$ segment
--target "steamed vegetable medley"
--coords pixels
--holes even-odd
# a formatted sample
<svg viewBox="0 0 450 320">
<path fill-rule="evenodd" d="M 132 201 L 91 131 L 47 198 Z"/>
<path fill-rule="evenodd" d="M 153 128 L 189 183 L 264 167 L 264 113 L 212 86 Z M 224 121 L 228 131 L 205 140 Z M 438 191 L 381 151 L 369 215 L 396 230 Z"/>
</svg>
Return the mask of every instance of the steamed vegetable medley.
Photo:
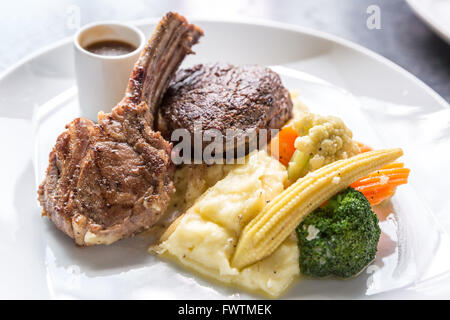
<svg viewBox="0 0 450 320">
<path fill-rule="evenodd" d="M 394 161 L 403 154 L 401 149 L 374 150 L 362 143 L 353 140 L 352 133 L 339 118 L 310 114 L 293 94 L 294 106 L 294 118 L 271 141 L 268 154 L 265 150 L 256 151 L 248 156 L 245 164 L 233 167 L 226 176 L 202 195 L 186 213 L 175 221 L 162 237 L 161 243 L 152 250 L 174 259 L 186 266 L 217 280 L 274 296 L 280 295 L 300 273 L 310 277 L 321 278 L 327 277 L 346 278 L 356 276 L 375 259 L 381 231 L 373 207 L 381 204 L 392 196 L 398 186 L 406 183 L 410 172 L 402 163 Z"/>
<path fill-rule="evenodd" d="M 365 176 L 347 184 L 348 188 L 335 195 L 304 218 L 296 229 L 300 251 L 299 260 L 301 272 L 305 275 L 315 277 L 332 277 L 347 278 L 357 275 L 375 258 L 380 232 L 377 215 L 372 211 L 372 206 L 377 205 L 390 198 L 395 192 L 397 186 L 407 183 L 409 169 L 405 168 L 403 163 L 391 162 Z M 356 155 L 373 151 L 370 147 L 352 139 L 352 132 L 345 125 L 342 120 L 336 117 L 315 115 L 303 110 L 297 113 L 296 118 L 281 130 L 277 138 L 271 142 L 271 151 L 277 144 L 279 151 L 271 153 L 287 166 L 289 181 L 294 182 L 309 174 L 314 174 L 319 168 L 346 159 L 351 159 Z M 340 184 L 340 173 L 330 183 Z"/>
</svg>

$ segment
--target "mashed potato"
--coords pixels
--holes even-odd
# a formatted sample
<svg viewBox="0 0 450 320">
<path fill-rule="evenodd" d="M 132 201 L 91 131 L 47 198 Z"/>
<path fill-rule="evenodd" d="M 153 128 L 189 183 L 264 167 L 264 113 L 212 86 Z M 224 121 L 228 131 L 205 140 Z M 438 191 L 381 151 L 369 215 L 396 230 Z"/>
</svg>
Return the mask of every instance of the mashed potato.
<svg viewBox="0 0 450 320">
<path fill-rule="evenodd" d="M 290 93 L 291 99 L 293 103 L 293 119 L 292 119 L 286 124 L 288 125 L 294 121 L 295 119 L 299 119 L 300 118 L 304 115 L 310 112 L 308 107 L 301 101 L 299 95 L 300 97 L 299 92 L 295 91 L 291 91 Z"/>
<path fill-rule="evenodd" d="M 227 175 L 204 193 L 187 212 L 173 223 L 163 236 L 160 245 L 151 248 L 152 251 L 175 259 L 180 263 L 201 273 L 225 283 L 237 285 L 249 290 L 263 292 L 273 296 L 277 296 L 286 289 L 299 274 L 297 242 L 295 236 L 289 238 L 271 255 L 255 264 L 241 270 L 231 267 L 230 262 L 241 232 L 247 223 L 260 212 L 269 201 L 284 190 L 287 177 L 286 169 L 276 160 L 271 157 L 264 151 L 251 153 L 244 165 L 235 165 Z"/>
<path fill-rule="evenodd" d="M 181 215 L 186 212 L 203 193 L 209 188 L 215 184 L 225 176 L 234 166 L 223 164 L 208 165 L 204 164 L 188 164 L 177 168 L 174 178 L 174 183 L 176 191 L 172 197 L 167 209 L 158 222 L 140 235 L 148 240 L 150 244 L 158 243 L 161 236 L 170 225 Z"/>
</svg>

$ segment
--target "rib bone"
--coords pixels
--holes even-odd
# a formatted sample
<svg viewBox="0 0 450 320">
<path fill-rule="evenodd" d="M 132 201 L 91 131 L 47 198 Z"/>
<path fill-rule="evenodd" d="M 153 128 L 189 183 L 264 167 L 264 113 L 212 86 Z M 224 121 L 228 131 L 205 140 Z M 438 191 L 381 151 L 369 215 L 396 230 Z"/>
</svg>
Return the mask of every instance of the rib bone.
<svg viewBox="0 0 450 320">
<path fill-rule="evenodd" d="M 45 179 L 38 189 L 39 200 L 43 208 L 43 214 L 49 217 L 59 229 L 74 239 L 78 245 L 108 244 L 120 239 L 130 236 L 154 224 L 165 210 L 174 191 L 172 179 L 174 170 L 170 157 L 172 145 L 163 139 L 160 133 L 153 131 L 154 116 L 169 81 L 182 61 L 202 34 L 201 28 L 188 24 L 185 18 L 175 13 L 168 13 L 160 22 L 137 62 L 134 68 L 125 97 L 110 113 L 99 112 L 97 125 L 85 118 L 77 118 L 66 126 L 67 130 L 61 134 L 49 156 L 49 165 Z"/>
</svg>

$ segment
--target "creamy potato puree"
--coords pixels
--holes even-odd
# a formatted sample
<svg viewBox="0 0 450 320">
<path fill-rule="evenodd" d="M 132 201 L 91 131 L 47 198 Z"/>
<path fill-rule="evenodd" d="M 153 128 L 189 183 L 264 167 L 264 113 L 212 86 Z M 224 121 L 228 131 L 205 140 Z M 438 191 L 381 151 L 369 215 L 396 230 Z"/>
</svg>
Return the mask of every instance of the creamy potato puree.
<svg viewBox="0 0 450 320">
<path fill-rule="evenodd" d="M 173 195 L 166 211 L 156 224 L 139 235 L 149 240 L 149 244 L 156 244 L 169 225 L 189 208 L 194 204 L 194 203 L 207 189 L 215 184 L 225 176 L 234 166 L 232 165 L 218 164 L 209 166 L 205 164 L 187 164 L 177 168 L 174 178 L 174 183 L 176 190 L 175 194 Z"/>
<path fill-rule="evenodd" d="M 299 274 L 298 258 L 299 254 L 295 235 L 287 240 L 270 256 L 253 265 L 240 270 L 231 267 L 230 262 L 241 232 L 247 223 L 260 212 L 270 200 L 283 191 L 287 178 L 286 168 L 264 151 L 254 151 L 248 158 L 245 164 L 239 165 L 233 165 L 230 172 L 202 195 L 187 212 L 173 223 L 163 236 L 159 245 L 151 247 L 151 251 L 173 258 L 180 263 L 201 273 L 225 283 L 236 285 L 251 290 L 263 292 L 273 296 L 277 296 L 290 285 Z"/>
<path fill-rule="evenodd" d="M 290 91 L 291 101 L 292 99 L 293 105 L 293 117 L 288 123 L 295 120 L 295 119 L 299 119 L 303 117 L 306 114 L 310 112 L 308 107 L 300 100 L 299 96 L 299 92 L 294 90 L 295 91 Z"/>
</svg>

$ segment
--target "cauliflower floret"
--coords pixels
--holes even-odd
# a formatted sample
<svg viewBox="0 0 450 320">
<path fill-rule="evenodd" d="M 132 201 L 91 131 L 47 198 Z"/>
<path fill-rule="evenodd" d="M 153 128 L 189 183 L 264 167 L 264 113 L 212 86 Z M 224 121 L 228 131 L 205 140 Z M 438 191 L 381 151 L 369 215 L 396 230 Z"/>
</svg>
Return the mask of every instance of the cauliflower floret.
<svg viewBox="0 0 450 320">
<path fill-rule="evenodd" d="M 340 118 L 329 116 L 324 116 L 308 113 L 293 122 L 299 136 L 295 141 L 295 148 L 309 157 L 309 159 L 307 171 L 313 171 L 330 163 L 353 156 L 359 153 L 359 149 L 357 145 L 352 139 L 352 132 L 348 129 Z"/>
</svg>

